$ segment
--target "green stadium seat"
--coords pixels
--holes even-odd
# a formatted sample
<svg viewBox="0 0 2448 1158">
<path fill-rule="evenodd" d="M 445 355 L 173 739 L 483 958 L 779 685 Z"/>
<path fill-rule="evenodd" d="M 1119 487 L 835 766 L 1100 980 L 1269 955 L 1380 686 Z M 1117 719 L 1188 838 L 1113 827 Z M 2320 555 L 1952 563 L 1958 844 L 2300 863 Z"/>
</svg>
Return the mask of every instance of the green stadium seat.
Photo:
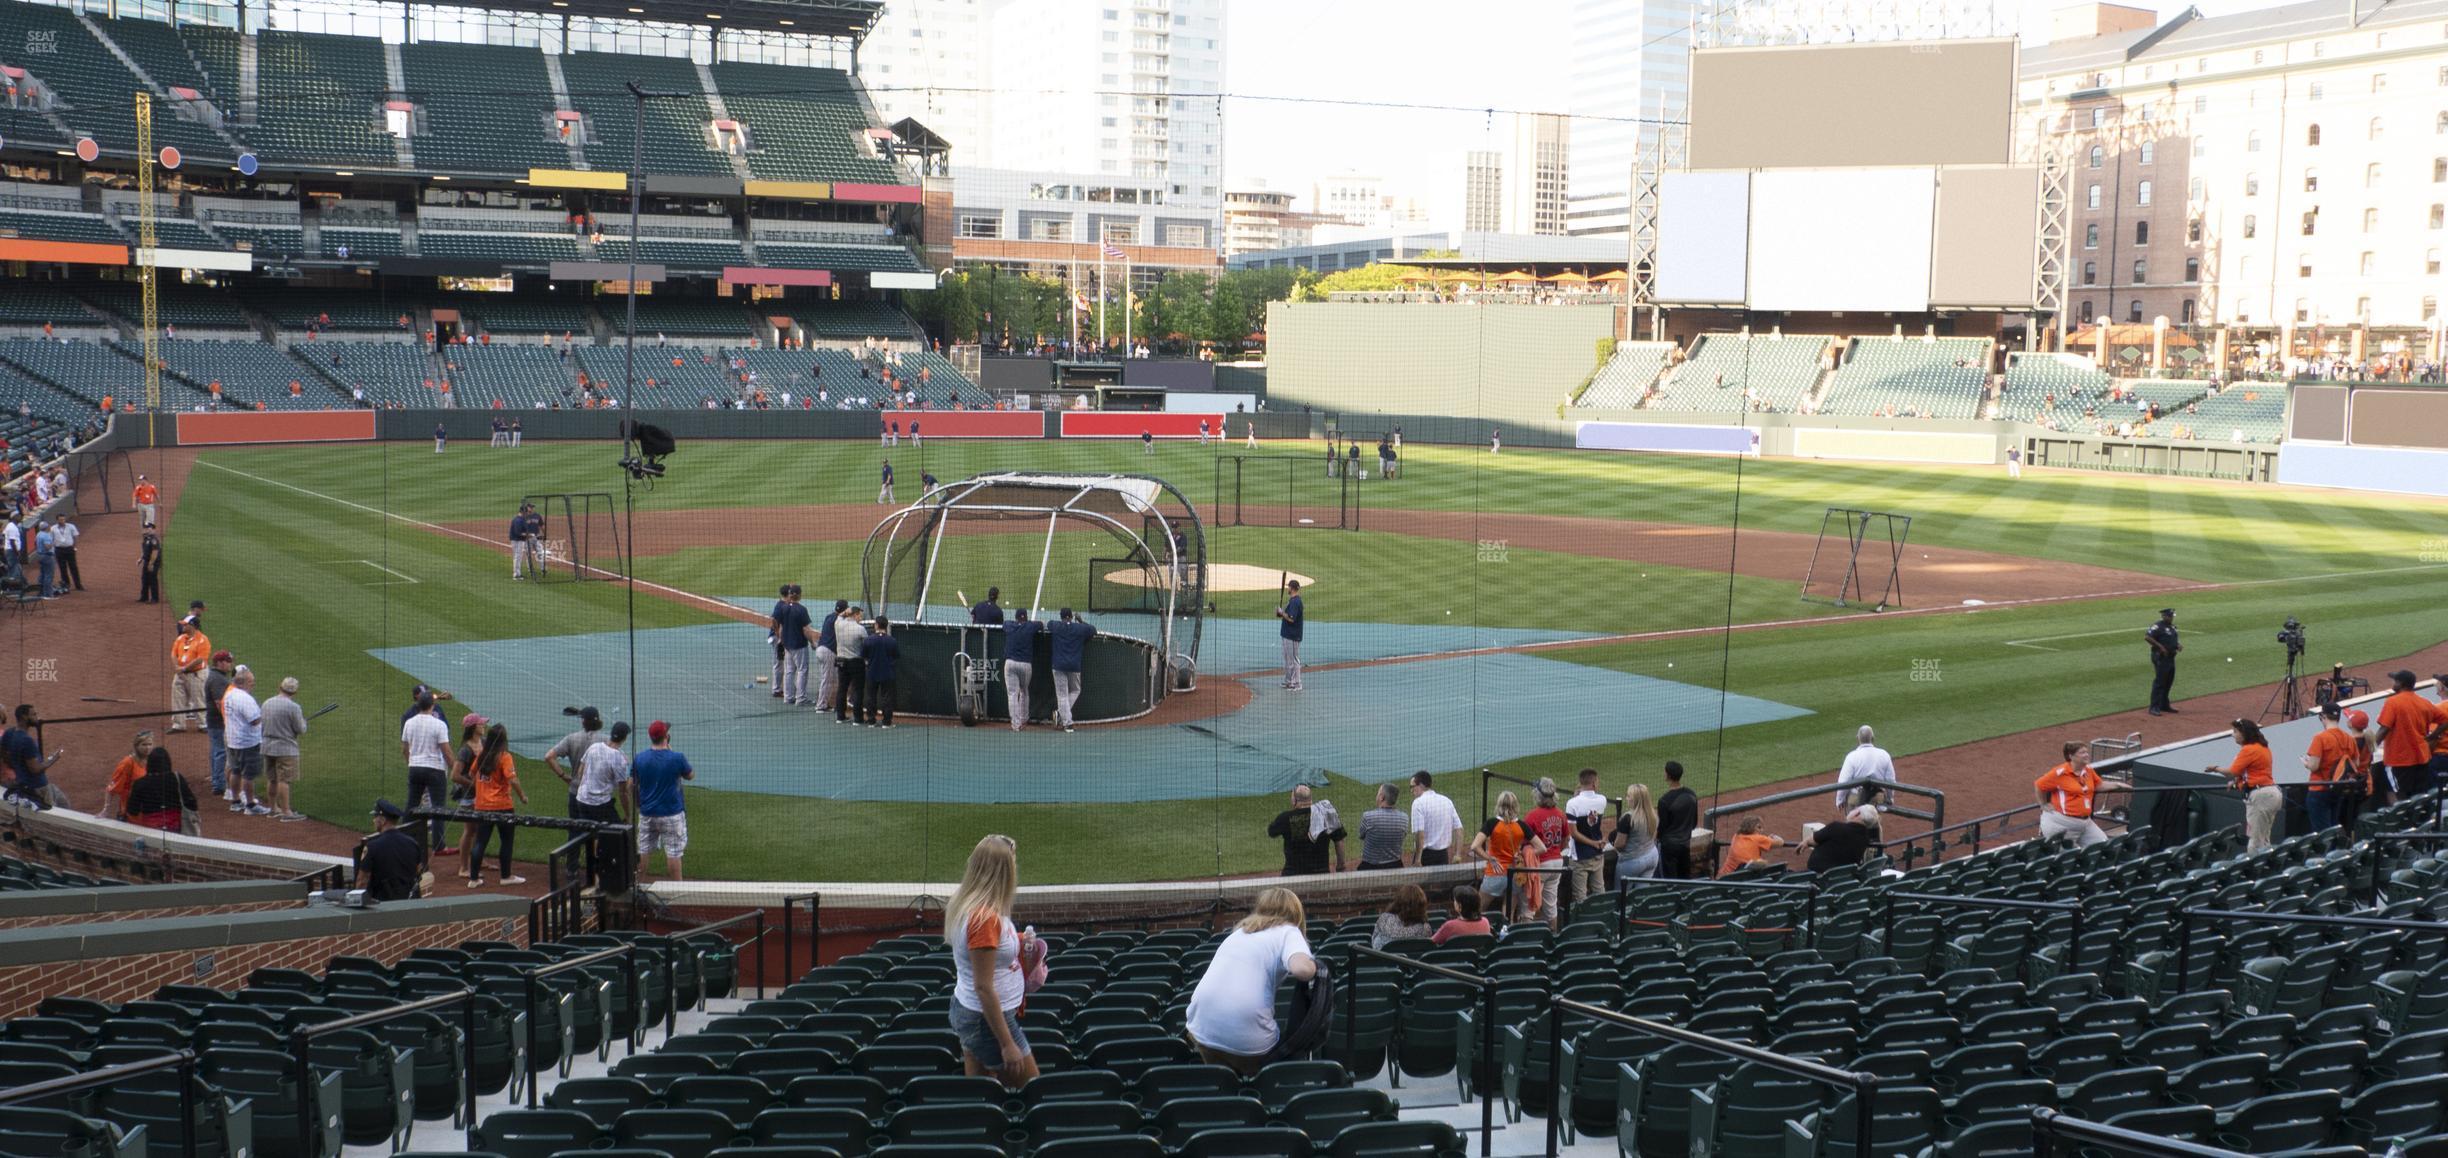
<svg viewBox="0 0 2448 1158">
<path fill-rule="evenodd" d="M 595 1148 L 596 1140 L 609 1137 L 590 1117 L 576 1111 L 556 1109 L 520 1110 L 498 1111 L 484 1119 L 469 1136 L 471 1146 L 501 1154 L 506 1158 L 545 1158 L 564 1150 Z"/>
<path fill-rule="evenodd" d="M 741 1130 L 731 1119 L 713 1109 L 693 1108 L 651 1108 L 624 1112 L 617 1120 L 613 1132 L 616 1146 L 647 1151 L 660 1151 L 674 1158 L 706 1158 L 712 1151 L 732 1145 Z"/>
<path fill-rule="evenodd" d="M 1194 1134 L 1171 1149 L 1176 1158 L 1312 1158 L 1315 1149 L 1306 1134 L 1288 1127 L 1254 1126 L 1243 1128 L 1213 1129 Z"/>
</svg>

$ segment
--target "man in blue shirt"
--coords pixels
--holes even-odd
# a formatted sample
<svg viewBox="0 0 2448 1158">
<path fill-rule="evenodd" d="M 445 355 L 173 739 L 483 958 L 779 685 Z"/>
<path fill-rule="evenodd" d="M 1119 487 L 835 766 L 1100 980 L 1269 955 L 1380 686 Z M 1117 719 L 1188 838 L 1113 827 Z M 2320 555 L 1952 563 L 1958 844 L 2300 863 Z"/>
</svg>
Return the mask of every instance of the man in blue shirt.
<svg viewBox="0 0 2448 1158">
<path fill-rule="evenodd" d="M 57 566 L 55 551 L 56 541 L 50 528 L 38 525 L 34 537 L 34 551 L 39 571 L 39 596 L 44 599 L 56 599 L 60 594 L 55 585 Z"/>
<path fill-rule="evenodd" d="M 1001 624 L 1005 621 L 1003 612 L 998 603 L 1000 595 L 999 587 L 990 586 L 984 600 L 971 608 L 971 623 L 976 624 Z"/>
<path fill-rule="evenodd" d="M 1282 621 L 1279 631 L 1282 643 L 1284 678 L 1282 686 L 1289 690 L 1303 690 L 1300 651 L 1305 629 L 1305 611 L 1300 593 L 1301 585 L 1299 581 L 1293 580 L 1286 585 L 1289 597 L 1284 605 L 1277 610 L 1276 615 Z"/>
<path fill-rule="evenodd" d="M 818 688 L 813 704 L 821 711 L 831 710 L 839 693 L 839 684 L 836 665 L 836 618 L 849 608 L 846 600 L 837 600 L 832 611 L 822 618 L 816 642 L 815 659 Z"/>
<path fill-rule="evenodd" d="M 637 819 L 637 837 L 641 871 L 654 850 L 661 847 L 668 859 L 670 880 L 682 881 L 682 859 L 688 839 L 682 782 L 693 780 L 693 769 L 685 755 L 669 747 L 670 725 L 657 719 L 647 729 L 651 747 L 634 758 L 626 786 L 633 814 Z"/>
<path fill-rule="evenodd" d="M 897 662 L 900 653 L 897 639 L 892 636 L 889 618 L 879 615 L 873 623 L 863 648 L 866 670 L 867 688 L 863 710 L 866 718 L 880 728 L 892 728 L 894 705 L 897 696 Z"/>
<path fill-rule="evenodd" d="M 1075 618 L 1073 609 L 1067 607 L 1060 609 L 1060 620 L 1046 629 L 1051 641 L 1051 665 L 1056 694 L 1057 721 L 1065 733 L 1073 731 L 1073 707 L 1080 695 L 1086 643 L 1096 634 L 1093 627 Z"/>
<path fill-rule="evenodd" d="M 434 432 L 436 454 L 444 453 L 447 439 L 447 430 L 445 424 L 437 423 Z"/>
<path fill-rule="evenodd" d="M 785 659 L 779 625 L 792 588 L 788 583 L 778 587 L 777 602 L 769 613 L 767 642 L 773 651 L 773 661 L 771 675 L 771 698 L 786 698 L 784 689 L 786 676 Z"/>
<path fill-rule="evenodd" d="M 508 535 L 513 548 L 513 581 L 527 578 L 531 569 L 541 578 L 542 569 L 536 553 L 544 521 L 536 512 L 532 503 L 523 503 L 510 522 Z"/>
<path fill-rule="evenodd" d="M 36 709 L 31 705 L 21 704 L 15 708 L 15 724 L 0 735 L 0 759 L 9 774 L 8 793 L 44 810 L 67 803 L 47 782 L 47 769 L 59 758 L 56 752 L 46 760 L 32 731 L 36 721 Z"/>
<path fill-rule="evenodd" d="M 895 501 L 894 492 L 894 471 L 889 459 L 885 459 L 881 469 L 881 485 L 877 502 L 881 504 L 889 504 Z"/>
<path fill-rule="evenodd" d="M 1030 689 L 1035 667 L 1035 645 L 1044 625 L 1031 619 L 1026 608 L 1016 608 L 1011 621 L 1003 627 L 1005 651 L 1004 676 L 1011 730 L 1021 731 L 1029 718 Z"/>
<path fill-rule="evenodd" d="M 781 653 L 781 682 L 778 690 L 788 705 L 806 705 L 812 626 L 810 617 L 801 601 L 801 588 L 796 583 L 784 587 L 784 601 L 777 606 L 771 625 Z"/>
</svg>

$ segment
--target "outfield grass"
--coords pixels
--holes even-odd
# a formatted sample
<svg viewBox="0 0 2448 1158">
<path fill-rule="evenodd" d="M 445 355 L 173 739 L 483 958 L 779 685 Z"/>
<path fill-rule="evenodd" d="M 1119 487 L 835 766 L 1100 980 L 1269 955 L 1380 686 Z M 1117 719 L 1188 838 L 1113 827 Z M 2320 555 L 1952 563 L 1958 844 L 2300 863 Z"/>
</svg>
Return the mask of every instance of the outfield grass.
<svg viewBox="0 0 2448 1158">
<path fill-rule="evenodd" d="M 1367 505 L 1597 516 L 1812 533 L 1829 504 L 1912 513 L 1914 542 L 2088 563 L 2239 586 L 2181 596 L 2188 649 L 2180 696 L 2261 683 L 2277 674 L 2276 623 L 2293 613 L 2312 625 L 2312 662 L 2368 663 L 2439 641 L 2448 585 L 2448 507 L 2418 501 L 2152 478 L 2034 472 L 2014 483 L 1995 471 L 1774 461 L 1732 461 L 1561 452 L 1504 455 L 1412 446 L 1402 481 L 1365 487 Z M 212 600 L 214 638 L 267 676 L 300 675 L 306 700 L 349 705 L 315 725 L 298 801 L 318 817 L 360 826 L 368 795 L 399 790 L 396 721 L 413 678 L 369 657 L 368 648 L 614 630 L 626 621 L 627 591 L 606 583 L 511 593 L 501 553 L 377 514 L 435 523 L 504 521 L 520 493 L 620 489 L 604 446 L 540 444 L 512 452 L 470 447 L 441 456 L 404 445 L 206 452 L 170 524 L 168 594 Z M 1620 772 L 1676 757 L 1729 789 L 1832 768 L 1864 721 L 1900 754 L 2079 719 L 2141 703 L 2147 672 L 2138 635 L 2161 599 L 2127 599 L 1916 617 L 1848 615 L 1797 628 L 1670 638 L 1547 653 L 1556 658 L 1731 690 L 1812 709 L 1814 716 L 1728 730 L 1721 750 L 1710 719 L 1677 737 L 1560 752 L 1497 766 L 1512 775 L 1565 773 L 1589 763 Z M 1131 880 L 1272 868 L 1278 856 L 1262 830 L 1274 798 L 1114 807 L 836 804 L 744 793 L 698 792 L 692 800 L 692 875 L 852 880 L 946 876 L 981 830 L 1007 831 L 1032 847 L 1032 880 Z M 1316 575 L 1321 628 L 1359 607 L 1373 621 L 1637 632 L 1812 614 L 1788 584 L 1700 570 L 1522 550 L 1482 563 L 1472 543 L 1364 533 L 1228 528 L 1214 534 L 1215 556 Z M 862 444 L 699 444 L 686 447 L 641 510 L 872 501 L 880 448 Z M 1012 467 L 1156 472 L 1206 501 L 1214 451 L 1175 443 L 1151 458 L 1127 443 L 939 443 L 890 451 L 910 496 L 921 467 L 947 479 Z M 855 574 L 856 542 L 689 549 L 640 561 L 640 577 L 715 596 L 766 593 L 783 577 L 807 583 L 811 598 Z M 643 594 L 634 603 L 640 627 L 713 623 L 713 614 Z M 490 706 L 528 735 L 561 727 L 540 692 L 535 705 Z M 559 812 L 560 791 L 539 767 L 523 771 L 540 810 Z M 1272 593 L 1220 597 L 1222 615 L 1264 616 Z M 1355 813 L 1366 787 L 1337 778 L 1326 793 Z M 1022 543 L 977 544 L 986 563 Z"/>
</svg>

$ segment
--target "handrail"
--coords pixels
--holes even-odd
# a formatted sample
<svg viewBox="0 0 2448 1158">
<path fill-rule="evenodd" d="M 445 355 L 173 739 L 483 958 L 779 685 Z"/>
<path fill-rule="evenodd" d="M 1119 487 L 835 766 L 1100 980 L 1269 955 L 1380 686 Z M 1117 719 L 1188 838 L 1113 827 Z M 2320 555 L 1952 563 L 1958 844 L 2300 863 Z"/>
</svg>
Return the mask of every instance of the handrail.
<svg viewBox="0 0 2448 1158">
<path fill-rule="evenodd" d="M 629 1042 L 630 1053 L 635 1054 L 638 1033 L 642 1030 L 643 1005 L 635 954 L 636 945 L 626 943 L 524 970 L 521 975 L 527 1007 L 527 1058 L 538 1057 L 538 987 L 542 979 L 618 958 L 622 960 L 627 974 L 627 991 L 632 1032 Z M 528 1109 L 539 1106 L 538 1081 L 532 1073 L 527 1082 Z M 666 954 L 667 981 L 666 990 L 667 1015 L 677 994 L 668 983 L 669 958 Z"/>
<path fill-rule="evenodd" d="M 1864 783 L 1875 783 L 1891 797 L 1906 794 L 1928 798 L 1933 806 L 1927 812 L 1895 804 L 1886 809 L 1889 814 L 1930 821 L 1936 826 L 1945 826 L 1945 791 L 1933 787 L 1888 781 L 1855 781 L 1841 787 L 1851 790 Z M 1710 823 L 1715 817 L 1729 813 L 1753 810 L 1762 806 L 1838 792 L 1838 785 L 1830 784 L 1796 789 L 1730 803 L 1716 805 L 1703 809 L 1700 818 L 1702 826 L 1715 827 Z"/>
<path fill-rule="evenodd" d="M 0 1088 L 0 1105 L 34 1100 L 54 1095 L 110 1086 L 122 1080 L 174 1067 L 179 1077 L 179 1095 L 183 1158 L 197 1158 L 195 1090 L 197 1055 L 191 1050 L 176 1050 L 142 1060 L 9 1088 Z"/>
<path fill-rule="evenodd" d="M 1615 942 L 1620 944 L 1627 925 L 1628 897 L 1634 885 L 1691 888 L 1717 888 L 1745 890 L 1805 893 L 1805 927 L 1816 929 L 1816 902 L 1819 888 L 1815 879 L 1809 882 L 1739 881 L 1710 878 L 1687 879 L 1677 878 L 1619 878 L 1616 883 L 1616 905 Z"/>
<path fill-rule="evenodd" d="M 1550 1004 L 1549 1080 L 1550 1096 L 1547 1132 L 1547 1154 L 1555 1155 L 1563 1089 L 1559 1074 L 1564 1013 L 1569 1012 L 1683 1045 L 1769 1068 L 1788 1075 L 1851 1090 L 1855 1100 L 1856 1156 L 1874 1153 L 1875 1111 L 1874 1101 L 1880 1080 L 1867 1072 L 1849 1072 L 1817 1062 L 1789 1057 L 1745 1044 L 1698 1033 L 1578 1001 L 1559 998 Z"/>
<path fill-rule="evenodd" d="M 1884 848 L 1902 847 L 1901 861 L 1908 872 L 1918 857 L 1917 843 L 1925 841 L 1929 842 L 1928 852 L 1933 864 L 1943 863 L 1948 842 L 1944 838 L 1954 833 L 1969 830 L 1972 834 L 1969 840 L 1955 842 L 1959 847 L 1968 843 L 1976 856 L 1981 852 L 1982 829 L 1995 823 L 2045 808 L 2041 803 L 2034 802 L 1969 820 L 1934 828 L 1890 842 L 1881 842 Z M 2002 825 L 1997 831 L 2005 831 Z"/>
<path fill-rule="evenodd" d="M 1489 809 L 1490 805 L 1489 780 L 1500 780 L 1525 787 L 1535 788 L 1537 782 L 1497 772 L 1483 766 L 1477 772 L 1479 783 L 1479 818 L 1483 821 L 1491 815 Z"/>
<path fill-rule="evenodd" d="M 1424 962 L 1353 943 L 1345 947 L 1349 961 L 1351 997 L 1346 1004 L 1345 1038 L 1347 1056 L 1356 1055 L 1360 963 L 1363 958 L 1375 958 L 1416 969 L 1426 973 L 1476 986 L 1480 991 L 1484 1025 L 1479 1062 L 1478 1091 L 1481 1099 L 1480 1158 L 1490 1158 L 1494 1125 L 1494 1090 L 1498 1082 L 1494 1034 L 1498 1031 L 1496 1019 L 1496 982 L 1491 978 Z M 1551 1134 L 1549 1154 L 1554 1153 Z"/>
<path fill-rule="evenodd" d="M 309 893 L 348 887 L 344 867 L 336 864 L 316 869 L 292 878 L 292 883 L 307 885 Z"/>
<path fill-rule="evenodd" d="M 2207 918 L 2229 921 L 2251 921 L 2324 927 L 2403 931 L 2427 931 L 2448 932 L 2448 922 L 2384 918 L 2333 916 L 2316 914 L 2288 913 L 2185 907 L 2177 910 L 2175 915 L 2179 941 L 2177 976 L 2180 984 L 2189 974 L 2194 918 Z"/>
<path fill-rule="evenodd" d="M 743 922 L 754 921 L 757 931 L 745 941 L 734 944 L 735 952 L 738 945 L 754 945 L 758 997 L 765 997 L 766 977 L 763 965 L 765 943 L 768 933 L 764 909 L 759 908 L 721 920 L 707 923 L 669 934 L 670 939 L 677 941 L 696 936 L 714 934 Z"/>
<path fill-rule="evenodd" d="M 1884 910 L 1883 951 L 1891 952 L 1894 921 L 1894 901 L 1901 900 L 1958 907 L 2030 912 L 2066 913 L 2072 916 L 2068 945 L 2068 960 L 2079 960 L 2084 934 L 2084 909 L 2079 903 L 2014 900 L 1999 898 L 1980 898 L 1910 892 L 1885 892 L 1878 895 L 1885 900 Z"/>
<path fill-rule="evenodd" d="M 2114 1153 L 2154 1158 L 2245 1158 L 2238 1152 L 2150 1134 L 2070 1116 L 2046 1107 L 2036 1107 L 2030 1112 L 2035 1154 L 2053 1154 L 2059 1138 L 2114 1147 Z"/>
<path fill-rule="evenodd" d="M 795 912 L 799 902 L 806 901 L 811 916 L 809 965 L 811 970 L 819 965 L 821 942 L 821 893 L 812 892 L 805 894 L 784 896 L 780 901 L 783 912 L 783 945 L 785 986 L 796 983 L 802 975 L 795 970 L 794 948 L 796 936 Z"/>
<path fill-rule="evenodd" d="M 314 1132 L 310 1117 L 314 1111 L 313 1095 L 314 1083 L 310 1054 L 313 1039 L 332 1033 L 388 1021 L 410 1014 L 457 1005 L 461 1008 L 462 1062 L 460 1105 L 454 1109 L 462 1122 L 472 1125 L 477 1117 L 476 1066 L 476 990 L 463 988 L 329 1021 L 301 1025 L 291 1033 L 298 1088 L 301 1145 L 311 1145 Z"/>
</svg>

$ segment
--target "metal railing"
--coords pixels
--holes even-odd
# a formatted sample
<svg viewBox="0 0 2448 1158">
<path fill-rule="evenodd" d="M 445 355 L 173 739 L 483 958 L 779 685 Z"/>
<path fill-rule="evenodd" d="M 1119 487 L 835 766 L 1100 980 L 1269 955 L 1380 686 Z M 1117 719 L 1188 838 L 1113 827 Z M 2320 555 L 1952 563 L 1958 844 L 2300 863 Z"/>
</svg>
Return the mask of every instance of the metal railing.
<svg viewBox="0 0 2448 1158">
<path fill-rule="evenodd" d="M 1619 944 L 1627 929 L 1628 898 L 1634 886 L 1697 889 L 1723 889 L 1796 893 L 1804 894 L 1805 915 L 1804 928 L 1811 929 L 1814 940 L 1816 933 L 1816 901 L 1819 890 L 1816 882 L 1737 881 L 1716 879 L 1620 878 L 1616 883 L 1615 941 Z"/>
<path fill-rule="evenodd" d="M 457 1005 L 461 1012 L 461 1072 L 459 1104 L 454 1109 L 454 1121 L 461 1129 L 475 1124 L 477 1113 L 476 1073 L 477 1067 L 476 1026 L 477 992 L 464 988 L 344 1017 L 337 1020 L 303 1025 L 292 1031 L 291 1042 L 298 1091 L 299 1137 L 301 1145 L 313 1145 L 318 1123 L 311 1119 L 316 1109 L 314 1094 L 316 1086 L 310 1052 L 315 1039 L 337 1032 L 390 1021 L 403 1016 Z"/>
<path fill-rule="evenodd" d="M 1854 1098 L 1855 1155 L 1875 1154 L 1875 1098 L 1880 1082 L 1874 1074 L 1849 1071 L 1702 1034 L 1577 1001 L 1560 998 L 1550 1003 L 1548 1057 L 1549 1091 L 1545 1153 L 1551 1158 L 1559 1153 L 1558 1135 L 1564 1090 L 1560 1072 L 1564 1017 L 1567 1013 L 1627 1028 L 1645 1035 L 1757 1065 L 1795 1077 L 1851 1091 Z"/>
<path fill-rule="evenodd" d="M 349 887 L 345 866 L 331 865 L 292 878 L 294 883 L 304 885 L 309 893 L 343 889 Z"/>
<path fill-rule="evenodd" d="M 2149 1134 L 2066 1115 L 2045 1107 L 2035 1107 L 2031 1113 L 2033 1152 L 2042 1156 L 2059 1152 L 2058 1143 L 2062 1141 L 2109 1148 L 2108 1153 L 2146 1158 L 2244 1158 L 2239 1152 Z"/>
<path fill-rule="evenodd" d="M 2068 960 L 2079 960 L 2084 934 L 2084 911 L 2078 903 L 2015 900 L 1996 898 L 1979 898 L 1908 892 L 1886 892 L 1878 895 L 1883 901 L 1884 925 L 1882 935 L 1883 952 L 1891 953 L 1896 901 L 1901 900 L 1924 904 L 2006 911 L 2065 913 L 2071 916 L 2068 944 Z"/>
<path fill-rule="evenodd" d="M 754 922 L 755 932 L 743 942 L 731 942 L 727 937 L 722 939 L 732 944 L 735 957 L 742 945 L 753 946 L 755 955 L 756 991 L 759 997 L 765 996 L 767 976 L 763 963 L 765 944 L 768 933 L 765 910 L 754 909 L 749 912 L 685 929 L 668 935 L 676 944 L 683 944 L 688 938 L 704 935 L 716 935 L 729 928 L 747 922 Z M 734 965 L 734 977 L 738 973 Z"/>
<path fill-rule="evenodd" d="M 2189 975 L 2192 952 L 2192 928 L 2197 918 L 2231 921 L 2307 925 L 2319 927 L 2381 931 L 2410 931 L 2448 932 L 2448 922 L 2390 918 L 2357 917 L 2294 913 L 2281 913 L 2188 907 L 2178 909 L 2175 915 L 2178 940 L 2178 961 L 2176 977 L 2180 986 Z"/>
<path fill-rule="evenodd" d="M 821 946 L 821 894 L 811 892 L 807 894 L 786 896 L 781 899 L 782 914 L 783 970 L 785 986 L 796 983 L 801 975 L 795 968 L 794 948 L 796 941 L 796 927 L 795 914 L 799 902 L 806 902 L 810 917 L 810 946 L 808 963 L 811 970 L 818 965 Z"/>
<path fill-rule="evenodd" d="M 1848 792 L 1865 783 L 1876 783 L 1891 802 L 1882 810 L 1883 814 L 1929 821 L 1933 831 L 1947 828 L 1945 791 L 1933 787 L 1886 781 L 1857 781 L 1842 786 Z M 1833 794 L 1839 791 L 1838 785 L 1829 785 L 1795 789 L 1731 803 L 1713 805 L 1701 810 L 1700 825 L 1715 831 L 1715 818 L 1726 814 L 1750 811 L 1769 805 Z M 1908 796 L 1926 799 L 1929 803 L 1927 810 L 1906 806 L 1900 799 Z M 1882 840 L 1878 847 L 1883 849 L 1892 844 L 1908 844 L 1911 838 L 1890 841 Z M 1712 837 L 1712 852 L 1721 842 Z M 1944 859 L 1942 849 L 1933 862 Z"/>
<path fill-rule="evenodd" d="M 134 1062 L 0 1090 L 0 1106 L 112 1086 L 123 1080 L 167 1069 L 178 1070 L 180 1120 L 182 1124 L 180 1150 L 183 1158 L 197 1158 L 195 1091 L 197 1055 L 189 1050 L 179 1050 Z"/>
<path fill-rule="evenodd" d="M 582 833 L 552 850 L 547 856 L 548 891 L 531 902 L 528 927 L 530 947 L 541 941 L 561 941 L 570 935 L 584 930 L 585 919 L 583 891 L 588 878 L 577 870 L 576 862 L 584 847 L 600 839 L 598 833 Z"/>
<path fill-rule="evenodd" d="M 626 971 L 626 988 L 632 1034 L 628 1043 L 631 1055 L 635 1053 L 639 1034 L 643 1031 L 643 998 L 633 944 L 622 944 L 525 970 L 521 975 L 527 1009 L 526 1032 L 527 1057 L 533 1059 L 540 1055 L 539 1019 L 535 1012 L 543 979 L 615 959 L 621 960 Z M 670 1037 L 672 1010 L 677 1001 L 677 990 L 672 985 L 670 954 L 665 954 L 666 1041 Z M 527 1083 L 527 1105 L 530 1110 L 538 1107 L 540 1081 L 531 1075 Z"/>
<path fill-rule="evenodd" d="M 1492 1035 L 1498 1032 L 1495 979 L 1425 962 L 1361 945 L 1347 945 L 1350 997 L 1345 1006 L 1345 1056 L 1357 1056 L 1358 996 L 1362 959 L 1376 959 L 1478 987 L 1481 994 L 1481 1015 L 1484 1019 L 1477 1085 L 1481 1103 L 1480 1158 L 1488 1158 L 1492 1153 L 1495 1091 L 1497 1087 L 1497 1052 Z M 1554 1154 L 1551 1136 L 1549 1154 Z"/>
</svg>

